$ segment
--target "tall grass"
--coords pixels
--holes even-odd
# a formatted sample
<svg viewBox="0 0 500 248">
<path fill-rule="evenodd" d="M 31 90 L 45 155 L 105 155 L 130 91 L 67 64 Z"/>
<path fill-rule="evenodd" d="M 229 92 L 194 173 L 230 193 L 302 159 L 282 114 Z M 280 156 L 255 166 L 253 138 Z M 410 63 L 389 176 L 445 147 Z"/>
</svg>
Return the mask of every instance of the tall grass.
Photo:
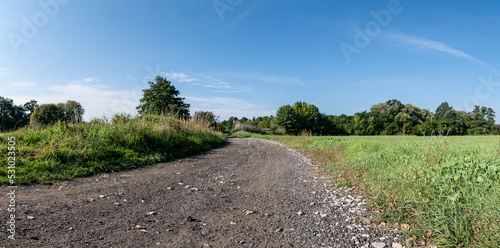
<svg viewBox="0 0 500 248">
<path fill-rule="evenodd" d="M 255 133 L 260 134 L 266 134 L 266 131 L 258 127 L 242 123 L 238 122 L 236 122 L 234 130 L 235 134 L 236 132 L 240 132 Z"/>
<path fill-rule="evenodd" d="M 72 125 L 60 122 L 56 125 L 44 128 L 24 128 L 14 132 L 0 134 L 0 165 L 0 184 L 7 184 L 7 138 L 12 136 L 16 137 L 16 182 L 20 184 L 41 183 L 49 183 L 58 180 L 67 180 L 73 178 L 133 169 L 193 154 L 217 147 L 225 142 L 225 137 L 220 133 L 211 130 L 198 123 L 176 119 L 171 117 L 154 115 L 146 115 L 141 117 L 131 118 L 127 116 L 114 116 L 110 122 L 107 118 L 95 119 L 89 123 Z"/>
<path fill-rule="evenodd" d="M 383 219 L 410 225 L 411 229 L 407 234 L 421 241 L 434 243 L 439 247 L 500 247 L 500 136 L 474 136 L 432 137 L 398 136 L 356 137 L 299 137 L 257 136 L 263 138 L 276 140 L 309 154 L 333 176 L 340 186 L 357 187 L 373 197 L 372 207 L 380 211 Z"/>
</svg>

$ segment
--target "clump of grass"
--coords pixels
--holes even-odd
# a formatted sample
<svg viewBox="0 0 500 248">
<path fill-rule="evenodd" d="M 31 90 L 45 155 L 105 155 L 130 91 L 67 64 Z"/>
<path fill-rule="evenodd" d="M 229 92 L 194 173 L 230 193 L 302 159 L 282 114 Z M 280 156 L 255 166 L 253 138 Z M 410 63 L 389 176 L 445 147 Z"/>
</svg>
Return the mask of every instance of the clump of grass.
<svg viewBox="0 0 500 248">
<path fill-rule="evenodd" d="M 60 180 L 68 180 L 74 178 L 133 169 L 190 155 L 218 147 L 225 142 L 225 136 L 196 123 L 166 116 L 154 115 L 148 115 L 132 118 L 125 115 L 113 116 L 111 122 L 106 118 L 95 119 L 85 124 L 67 124 L 63 122 L 44 128 L 24 128 L 14 132 L 0 134 L 0 144 L 6 144 L 8 137 L 14 136 L 16 140 L 16 184 L 48 183 Z M 7 184 L 7 157 L 3 155 L 0 159 L 0 184 Z M 3 145 L 0 148 L 0 154 L 7 154 L 7 147 Z"/>
</svg>

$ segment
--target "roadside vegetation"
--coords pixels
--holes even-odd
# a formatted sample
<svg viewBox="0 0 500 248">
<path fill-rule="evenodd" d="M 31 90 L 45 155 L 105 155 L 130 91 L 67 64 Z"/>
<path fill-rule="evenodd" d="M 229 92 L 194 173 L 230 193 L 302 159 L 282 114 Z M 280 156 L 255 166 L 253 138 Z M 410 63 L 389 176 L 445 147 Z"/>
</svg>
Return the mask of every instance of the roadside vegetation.
<svg viewBox="0 0 500 248">
<path fill-rule="evenodd" d="M 132 118 L 129 114 L 117 114 L 110 118 L 95 118 L 88 122 L 83 122 L 82 116 L 85 110 L 77 101 L 67 101 L 66 103 L 38 105 L 34 100 L 22 106 L 15 106 L 10 99 L 0 98 L 0 106 L 9 107 L 10 113 L 16 114 L 14 119 L 3 126 L 0 131 L 9 131 L 0 134 L 0 154 L 6 154 L 0 157 L 0 186 L 9 184 L 7 160 L 9 137 L 15 137 L 15 184 L 51 183 L 51 182 L 126 170 L 134 169 L 191 155 L 218 147 L 227 141 L 222 133 L 216 131 L 216 117 L 209 111 L 198 111 L 192 119 L 189 115 L 189 105 L 183 102 L 184 98 L 178 97 L 179 91 L 167 80 L 158 76 L 154 82 L 150 82 L 150 88 L 143 90 L 144 94 L 138 107 L 140 115 Z M 7 120 L 14 115 L 0 115 L 2 121 Z M 7 110 L 0 107 L 0 112 Z"/>
<path fill-rule="evenodd" d="M 45 128 L 29 127 L 23 128 L 14 132 L 0 134 L 0 144 L 7 144 L 9 137 L 16 137 L 16 184 L 48 183 L 60 180 L 68 180 L 73 178 L 134 169 L 194 154 L 218 147 L 226 141 L 224 135 L 207 128 L 203 122 L 181 120 L 170 116 L 154 115 L 145 115 L 130 119 L 118 116 L 109 120 L 102 118 L 93 120 L 89 123 L 81 124 L 69 124 L 61 122 Z M 0 159 L 0 184 L 8 184 L 7 171 L 7 157 L 3 155 Z M 0 146 L 0 154 L 7 154 L 7 146 Z"/>
<path fill-rule="evenodd" d="M 432 242 L 439 247 L 500 247 L 500 172 L 500 136 L 454 136 L 450 137 L 386 136 L 328 137 L 312 136 L 278 136 L 246 134 L 250 136 L 278 141 L 309 155 L 336 179 L 338 186 L 353 187 L 361 190 L 372 197 L 372 210 L 381 212 L 382 221 L 390 221 L 399 223 L 401 228 L 415 244 Z"/>
</svg>

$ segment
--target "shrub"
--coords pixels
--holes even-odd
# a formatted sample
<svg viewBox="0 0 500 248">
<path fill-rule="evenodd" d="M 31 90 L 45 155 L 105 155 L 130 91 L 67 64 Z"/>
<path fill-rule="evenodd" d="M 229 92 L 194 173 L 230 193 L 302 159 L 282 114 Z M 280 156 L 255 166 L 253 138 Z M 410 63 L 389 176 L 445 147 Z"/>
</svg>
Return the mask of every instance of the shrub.
<svg viewBox="0 0 500 248">
<path fill-rule="evenodd" d="M 42 104 L 44 105 L 37 106 L 34 110 L 30 117 L 30 125 L 35 125 L 33 126 L 42 125 L 50 125 L 55 123 L 63 118 L 63 113 L 61 109 L 57 105 L 53 104 Z"/>
<path fill-rule="evenodd" d="M 78 123 L 82 122 L 82 118 L 85 111 L 79 102 L 69 100 L 65 103 L 51 104 L 45 104 L 35 107 L 30 117 L 30 125 L 38 126 L 51 125 L 58 122 L 59 120 L 64 121 L 68 123 Z"/>
<path fill-rule="evenodd" d="M 235 125 L 234 133 L 235 132 L 245 132 L 262 134 L 266 134 L 266 131 L 262 129 L 251 125 L 245 124 L 238 122 Z"/>
<path fill-rule="evenodd" d="M 120 113 L 115 113 L 117 114 L 113 115 L 112 120 L 111 119 L 112 124 L 124 124 L 130 121 L 132 118 L 130 114 Z"/>
<path fill-rule="evenodd" d="M 212 127 L 216 127 L 216 123 L 218 118 L 213 112 L 209 111 L 196 111 L 193 118 L 194 121 L 200 122 L 200 121 L 207 124 Z"/>
</svg>

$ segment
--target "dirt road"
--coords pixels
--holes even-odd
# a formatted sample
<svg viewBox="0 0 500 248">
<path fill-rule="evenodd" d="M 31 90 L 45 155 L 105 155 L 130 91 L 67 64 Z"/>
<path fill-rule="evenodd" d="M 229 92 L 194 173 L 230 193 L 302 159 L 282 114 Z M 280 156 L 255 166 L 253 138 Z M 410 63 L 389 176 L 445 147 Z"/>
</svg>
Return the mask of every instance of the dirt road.
<svg viewBox="0 0 500 248">
<path fill-rule="evenodd" d="M 229 138 L 226 146 L 204 154 L 133 171 L 116 173 L 49 185 L 21 187 L 16 188 L 15 242 L 7 238 L 8 204 L 7 187 L 0 188 L 3 192 L 0 202 L 2 226 L 0 246 L 13 247 L 321 247 L 370 247 L 384 244 L 391 247 L 392 242 L 399 242 L 396 234 L 380 230 L 379 226 L 369 222 L 373 215 L 364 209 L 365 199 L 348 190 L 335 189 L 327 177 L 317 167 L 311 166 L 310 161 L 294 151 L 274 142 L 249 138 Z"/>
</svg>

